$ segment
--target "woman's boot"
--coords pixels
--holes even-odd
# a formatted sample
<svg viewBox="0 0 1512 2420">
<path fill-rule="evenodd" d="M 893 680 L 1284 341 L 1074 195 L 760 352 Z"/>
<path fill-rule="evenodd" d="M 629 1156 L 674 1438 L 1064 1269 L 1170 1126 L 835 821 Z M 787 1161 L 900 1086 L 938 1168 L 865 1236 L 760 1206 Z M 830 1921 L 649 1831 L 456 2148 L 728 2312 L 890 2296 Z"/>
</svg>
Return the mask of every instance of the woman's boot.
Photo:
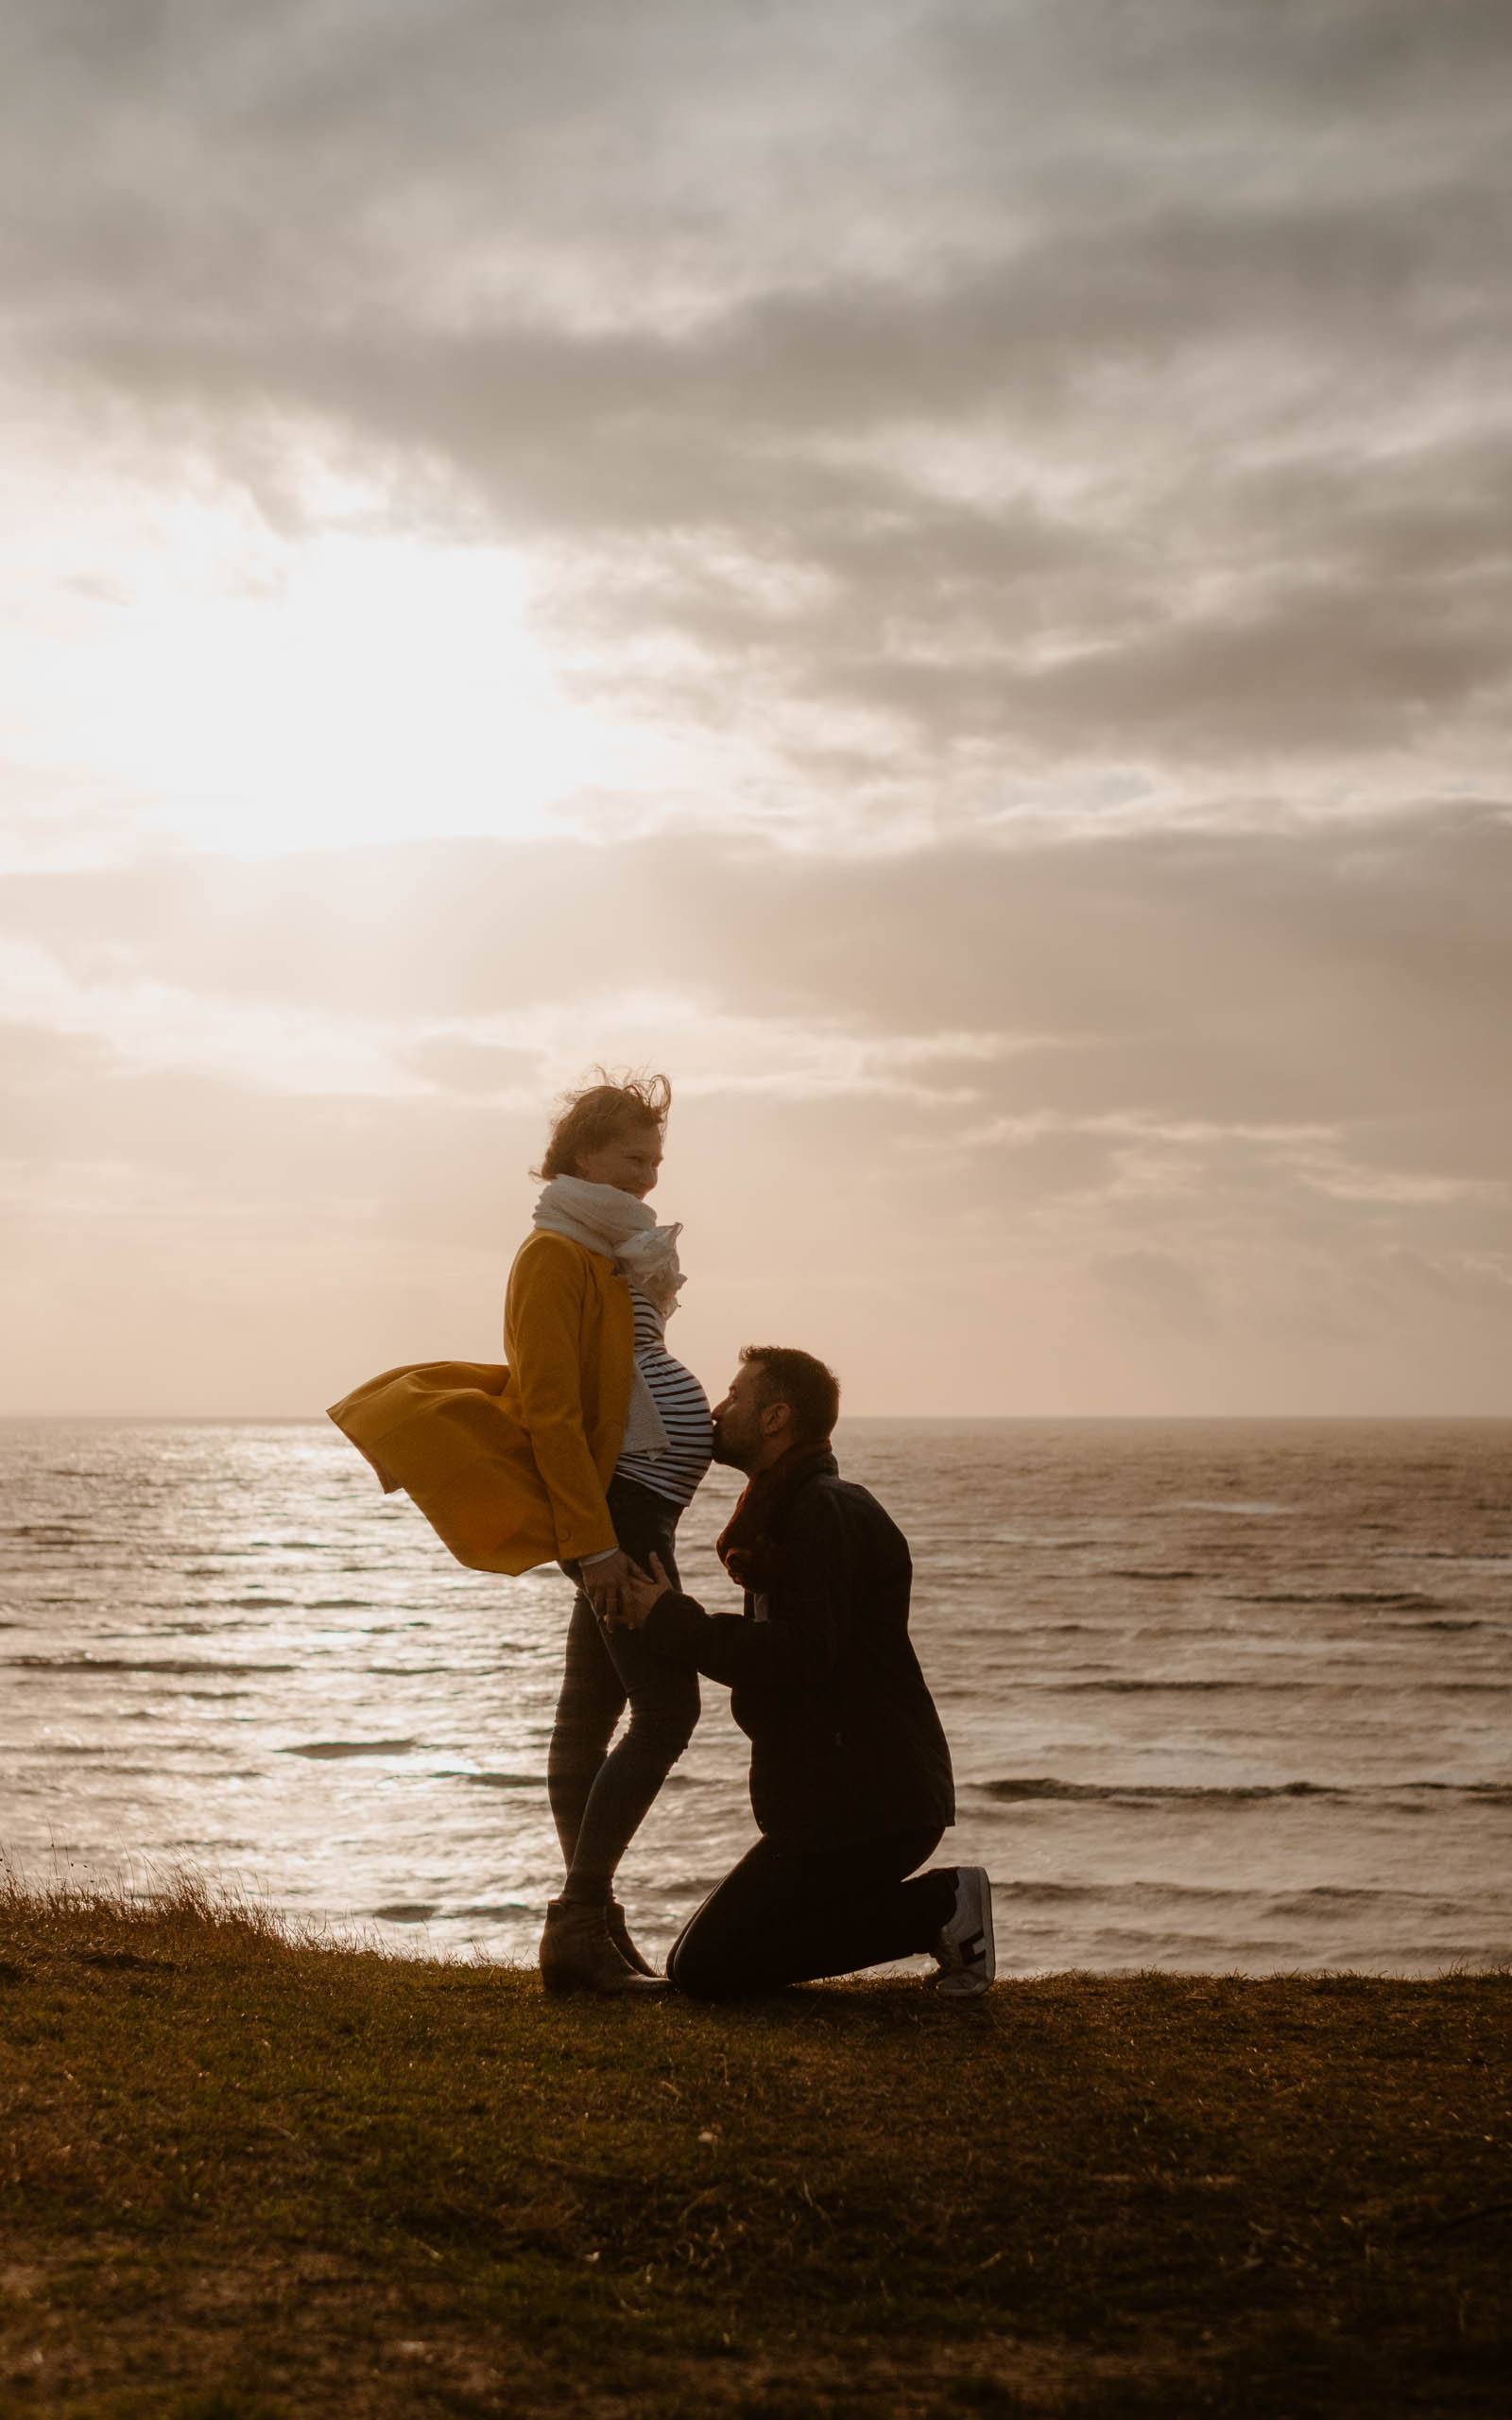
<svg viewBox="0 0 1512 2420">
<path fill-rule="evenodd" d="M 540 1951 L 540 1966 L 543 1986 L 548 1993 L 564 1993 L 578 1989 L 606 1995 L 660 1992 L 665 1988 L 660 1979 L 640 1974 L 629 1965 L 609 1937 L 604 1907 L 571 1903 L 559 1899 L 549 1903 Z"/>
<path fill-rule="evenodd" d="M 628 1932 L 625 1912 L 619 1902 L 611 1897 L 606 1909 L 606 1927 L 610 1941 L 632 1970 L 642 1976 L 658 1980 L 657 1972 L 635 1945 Z"/>
</svg>

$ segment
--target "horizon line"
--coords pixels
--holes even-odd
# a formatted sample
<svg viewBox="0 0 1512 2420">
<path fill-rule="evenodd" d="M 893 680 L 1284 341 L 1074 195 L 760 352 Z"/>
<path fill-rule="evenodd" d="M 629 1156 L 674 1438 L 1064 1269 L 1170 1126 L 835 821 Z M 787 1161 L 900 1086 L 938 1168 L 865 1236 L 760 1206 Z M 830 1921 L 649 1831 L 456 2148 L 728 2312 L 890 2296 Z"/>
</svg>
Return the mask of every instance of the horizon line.
<svg viewBox="0 0 1512 2420">
<path fill-rule="evenodd" d="M 837 1428 L 873 1424 L 1028 1426 L 1045 1424 L 1115 1425 L 1171 1424 L 1348 1423 L 1376 1425 L 1420 1423 L 1512 1425 L 1512 1408 L 1497 1411 L 1367 1411 L 1352 1410 L 1023 1412 L 1005 1413 L 888 1411 L 841 1414 Z M 0 1425 L 50 1423 L 146 1426 L 300 1426 L 318 1427 L 330 1421 L 328 1412 L 23 1411 L 0 1409 Z"/>
</svg>

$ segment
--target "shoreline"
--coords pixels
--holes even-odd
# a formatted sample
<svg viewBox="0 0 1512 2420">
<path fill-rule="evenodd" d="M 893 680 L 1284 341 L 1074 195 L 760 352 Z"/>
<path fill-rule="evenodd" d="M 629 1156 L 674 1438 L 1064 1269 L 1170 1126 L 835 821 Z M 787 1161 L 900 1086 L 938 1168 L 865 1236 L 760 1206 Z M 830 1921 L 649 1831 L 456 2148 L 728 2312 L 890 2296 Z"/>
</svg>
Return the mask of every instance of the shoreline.
<svg viewBox="0 0 1512 2420">
<path fill-rule="evenodd" d="M 818 1985 L 738 2008 L 547 1999 L 524 1971 L 400 1959 L 283 1931 L 267 1912 L 189 1885 L 150 1907 L 85 1892 L 0 1893 L 0 2371 L 17 2410 L 81 2420 L 387 2420 L 387 2415 L 569 2411 L 765 2420 L 954 2410 L 1076 2415 L 1458 2413 L 1500 2411 L 1512 2345 L 1506 2256 L 1512 2219 L 1512 1976 L 1042 1977 L 954 2008 L 914 1980 Z"/>
</svg>

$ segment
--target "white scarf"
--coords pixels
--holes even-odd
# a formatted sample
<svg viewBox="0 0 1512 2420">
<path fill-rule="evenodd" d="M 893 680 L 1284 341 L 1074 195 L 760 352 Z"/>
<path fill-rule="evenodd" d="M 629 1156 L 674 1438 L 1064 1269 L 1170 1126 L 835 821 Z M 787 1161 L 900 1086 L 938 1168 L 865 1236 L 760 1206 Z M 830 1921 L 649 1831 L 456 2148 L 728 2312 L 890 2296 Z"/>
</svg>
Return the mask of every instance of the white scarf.
<svg viewBox="0 0 1512 2420">
<path fill-rule="evenodd" d="M 558 1176 L 546 1184 L 533 1213 L 533 1226 L 561 1235 L 612 1259 L 618 1271 L 650 1301 L 663 1321 L 677 1308 L 677 1294 L 685 1281 L 676 1250 L 681 1224 L 659 1225 L 647 1204 L 619 1188 L 569 1176 Z M 656 1454 L 668 1451 L 670 1440 L 640 1365 L 634 1368 L 630 1405 L 622 1451 Z"/>
<path fill-rule="evenodd" d="M 618 1187 L 560 1175 L 546 1184 L 533 1213 L 533 1225 L 564 1235 L 614 1260 L 616 1268 L 651 1302 L 664 1320 L 677 1306 L 677 1295 L 684 1282 L 676 1247 L 682 1224 L 659 1225 L 648 1204 Z"/>
</svg>

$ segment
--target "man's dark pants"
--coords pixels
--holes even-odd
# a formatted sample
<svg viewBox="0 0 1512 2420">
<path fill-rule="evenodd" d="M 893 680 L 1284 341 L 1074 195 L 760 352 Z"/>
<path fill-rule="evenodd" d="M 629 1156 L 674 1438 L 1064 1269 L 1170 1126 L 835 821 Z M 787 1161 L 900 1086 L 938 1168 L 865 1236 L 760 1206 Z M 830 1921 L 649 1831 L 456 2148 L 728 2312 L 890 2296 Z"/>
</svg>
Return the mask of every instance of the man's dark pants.
<svg viewBox="0 0 1512 2420">
<path fill-rule="evenodd" d="M 954 1903 L 954 1869 L 915 1874 L 941 1839 L 941 1826 L 932 1826 L 817 1852 L 784 1850 L 764 1836 L 693 1916 L 668 1956 L 667 1974 L 674 1986 L 696 1998 L 716 1999 L 755 1995 L 930 1951 Z"/>
</svg>

